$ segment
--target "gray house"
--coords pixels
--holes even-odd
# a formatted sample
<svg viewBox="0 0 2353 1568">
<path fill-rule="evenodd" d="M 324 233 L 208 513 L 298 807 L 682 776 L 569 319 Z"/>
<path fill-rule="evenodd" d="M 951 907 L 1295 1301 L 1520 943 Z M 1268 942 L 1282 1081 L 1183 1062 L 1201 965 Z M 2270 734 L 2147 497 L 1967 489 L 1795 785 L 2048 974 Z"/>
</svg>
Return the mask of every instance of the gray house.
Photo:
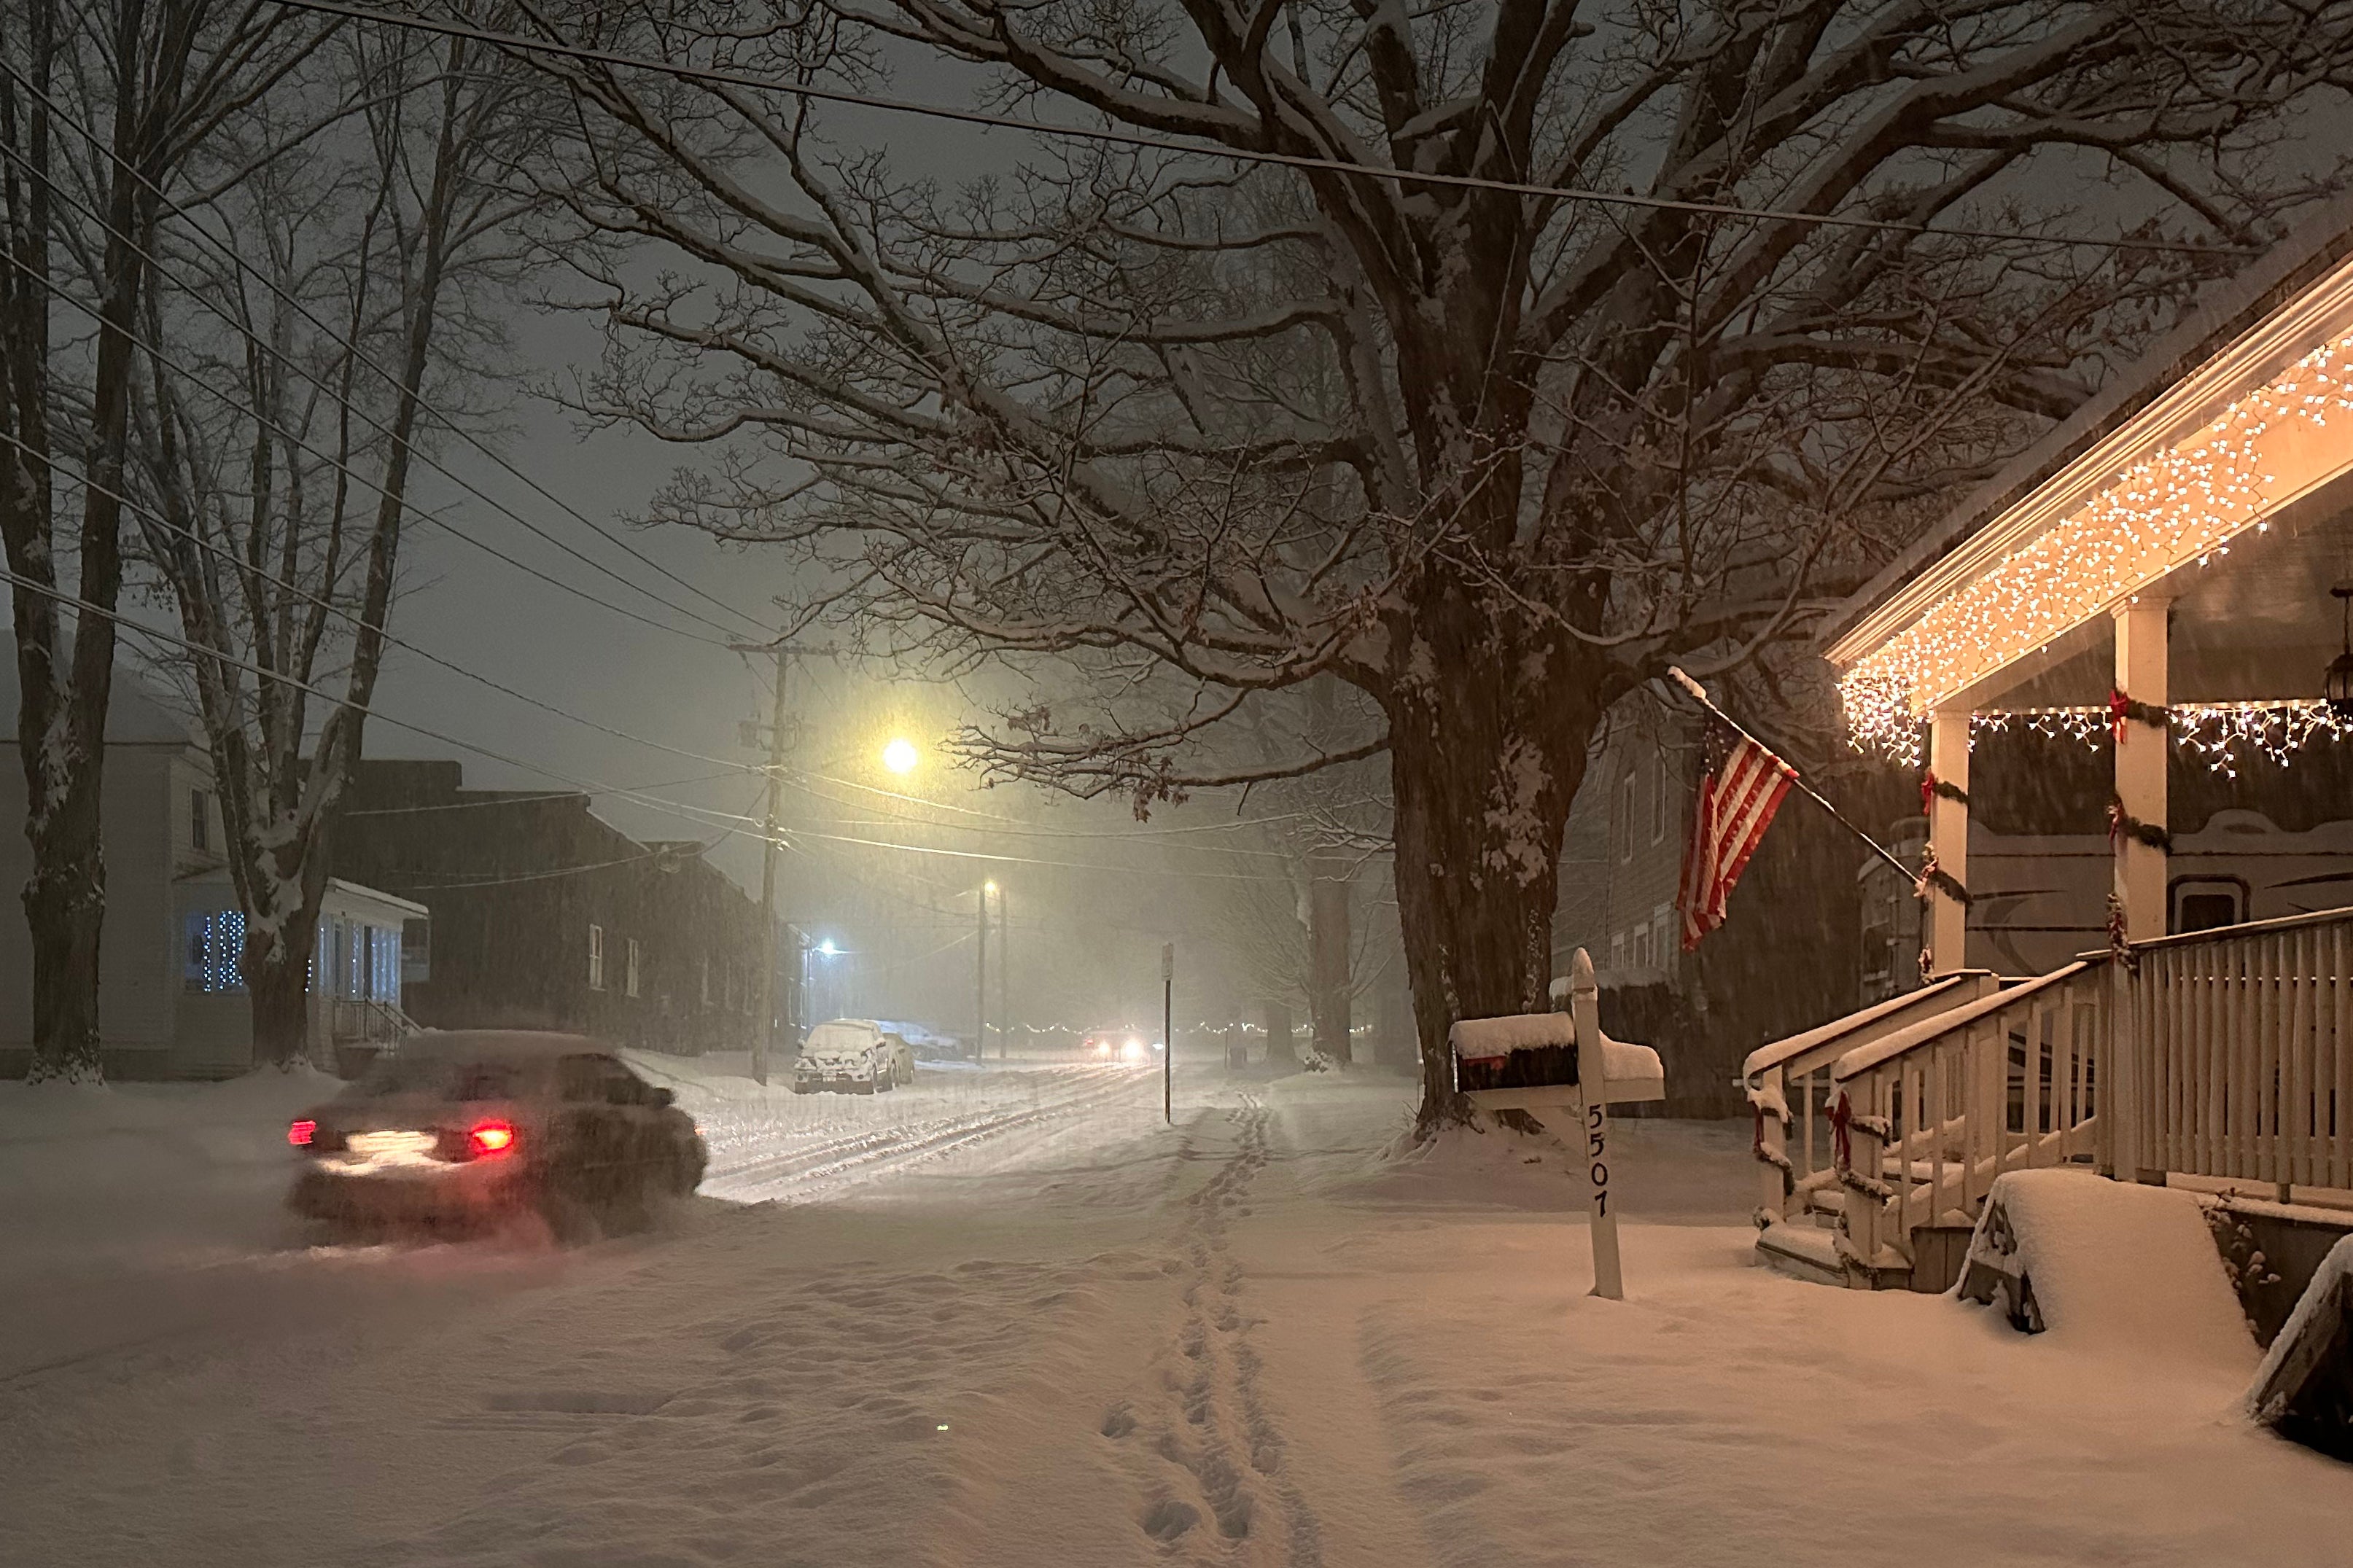
<svg viewBox="0 0 2353 1568">
<path fill-rule="evenodd" d="M 108 722 L 102 809 L 108 900 L 100 952 L 100 1047 L 107 1074 L 125 1079 L 219 1078 L 241 1073 L 253 1066 L 250 1007 L 237 967 L 244 924 L 227 864 L 209 754 L 183 721 L 127 671 L 115 679 Z M 322 906 L 311 1010 L 313 1058 L 326 1063 L 338 1045 L 381 1037 L 397 1018 L 403 981 L 403 942 L 420 950 L 423 906 L 335 880 Z M 24 775 L 15 731 L 16 694 L 12 679 L 0 691 L 0 1075 L 22 1076 L 31 1055 L 30 939 L 18 893 L 30 875 Z"/>
</svg>

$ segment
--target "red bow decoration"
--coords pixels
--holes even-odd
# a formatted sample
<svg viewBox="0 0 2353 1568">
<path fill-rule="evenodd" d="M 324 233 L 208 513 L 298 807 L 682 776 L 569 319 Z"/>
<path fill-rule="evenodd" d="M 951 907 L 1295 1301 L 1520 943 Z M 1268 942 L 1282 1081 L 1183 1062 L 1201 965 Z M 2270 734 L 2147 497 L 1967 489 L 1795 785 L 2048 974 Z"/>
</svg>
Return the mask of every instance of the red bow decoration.
<svg viewBox="0 0 2353 1568">
<path fill-rule="evenodd" d="M 1829 1118 L 1834 1139 L 1834 1156 L 1837 1168 L 1842 1171 L 1852 1168 L 1852 1152 L 1850 1127 L 1852 1119 L 1848 1095 L 1841 1089 L 1830 1110 Z"/>
<path fill-rule="evenodd" d="M 2120 689 L 2112 689 L 2108 705 L 2113 740 L 2120 746 L 2126 739 L 2126 729 L 2133 704 L 2131 699 Z"/>
<path fill-rule="evenodd" d="M 1933 771 L 1926 771 L 1924 774 L 1921 786 L 1922 808 L 1924 815 L 1931 815 L 1937 781 Z"/>
</svg>

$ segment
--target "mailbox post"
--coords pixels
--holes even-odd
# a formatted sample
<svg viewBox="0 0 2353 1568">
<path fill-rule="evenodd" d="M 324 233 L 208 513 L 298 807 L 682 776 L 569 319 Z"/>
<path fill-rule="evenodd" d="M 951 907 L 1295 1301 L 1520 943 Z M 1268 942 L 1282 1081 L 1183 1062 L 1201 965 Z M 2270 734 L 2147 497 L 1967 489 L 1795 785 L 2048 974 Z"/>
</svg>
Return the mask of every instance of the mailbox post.
<svg viewBox="0 0 2353 1568">
<path fill-rule="evenodd" d="M 1568 983 L 1569 1011 L 1461 1020 L 1450 1031 L 1457 1089 L 1474 1103 L 1490 1110 L 1514 1109 L 1538 1112 L 1558 1127 L 1573 1115 L 1577 1128 L 1572 1135 L 1563 1127 L 1563 1142 L 1582 1160 L 1588 1193 L 1595 1296 L 1623 1300 L 1616 1204 L 1612 1191 L 1607 1105 L 1664 1099 L 1663 1071 L 1654 1049 L 1606 1038 L 1599 1026 L 1597 984 L 1588 955 L 1580 948 L 1573 957 Z"/>
<path fill-rule="evenodd" d="M 1607 1092 L 1582 1092 L 1583 1141 L 1588 1165 L 1591 1244 L 1594 1257 L 1594 1294 L 1611 1300 L 1624 1299 L 1618 1235 L 1618 1215 L 1610 1205 Z M 1571 1018 L 1577 1042 L 1579 1085 L 1606 1085 L 1605 1054 L 1598 1014 L 1598 986 L 1588 953 L 1580 947 L 1573 956 L 1569 988 Z"/>
</svg>

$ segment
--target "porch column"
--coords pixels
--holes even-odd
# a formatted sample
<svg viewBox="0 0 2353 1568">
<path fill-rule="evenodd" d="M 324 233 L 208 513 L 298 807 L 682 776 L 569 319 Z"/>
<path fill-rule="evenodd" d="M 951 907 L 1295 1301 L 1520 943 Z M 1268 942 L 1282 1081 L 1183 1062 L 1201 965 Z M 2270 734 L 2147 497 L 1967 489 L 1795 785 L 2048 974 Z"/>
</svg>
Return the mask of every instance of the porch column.
<svg viewBox="0 0 2353 1568">
<path fill-rule="evenodd" d="M 2133 825 L 2162 830 L 2167 823 L 2168 732 L 2164 725 L 2125 717 L 2114 748 L 2114 790 L 2125 821 L 2117 823 L 2114 834 L 2113 893 L 2122 915 L 2124 938 L 2136 942 L 2164 936 L 2168 922 L 2168 856 L 2165 848 L 2144 838 Z M 2116 689 L 2133 703 L 2162 708 L 2168 700 L 2168 605 L 2144 597 L 2114 612 L 2114 678 Z"/>
<path fill-rule="evenodd" d="M 1929 714 L 1928 768 L 1937 787 L 1926 801 L 1927 847 L 1938 869 L 1967 889 L 1970 713 L 1936 711 Z M 1932 883 L 1928 890 L 1923 933 L 1929 974 L 1947 973 L 1966 967 L 1967 905 L 1941 886 Z"/>
</svg>

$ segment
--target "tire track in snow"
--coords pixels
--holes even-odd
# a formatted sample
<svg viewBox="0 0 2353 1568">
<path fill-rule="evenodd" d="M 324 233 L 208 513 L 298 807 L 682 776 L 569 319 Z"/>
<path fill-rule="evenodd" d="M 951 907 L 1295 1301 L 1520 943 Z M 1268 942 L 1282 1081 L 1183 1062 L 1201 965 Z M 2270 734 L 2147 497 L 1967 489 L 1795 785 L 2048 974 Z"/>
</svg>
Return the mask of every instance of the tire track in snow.
<svg viewBox="0 0 2353 1568">
<path fill-rule="evenodd" d="M 1148 1420 L 1125 1401 L 1113 1405 L 1101 1423 L 1103 1436 L 1121 1445 L 1142 1495 L 1137 1523 L 1145 1535 L 1166 1545 L 1181 1542 L 1207 1520 L 1229 1557 L 1234 1548 L 1279 1542 L 1285 1568 L 1323 1568 L 1321 1523 L 1285 1465 L 1285 1442 L 1260 1388 L 1262 1363 L 1250 1342 L 1243 1277 L 1226 1239 L 1229 1222 L 1246 1212 L 1250 1187 L 1270 1157 L 1268 1110 L 1256 1097 L 1244 1093 L 1240 1107 L 1227 1114 L 1238 1138 L 1234 1152 L 1204 1185 L 1188 1197 L 1179 1229 L 1185 1310 Z M 1281 1533 L 1269 1529 L 1264 1511 L 1279 1514 Z M 1275 1508 L 1262 1510 L 1260 1499 L 1270 1496 Z M 1194 1153 L 1189 1135 L 1183 1145 L 1185 1158 Z"/>
<path fill-rule="evenodd" d="M 919 1164 L 1003 1133 L 1055 1121 L 1131 1092 L 1143 1078 L 1130 1069 L 1112 1068 L 1107 1077 L 1090 1074 L 1075 1089 L 1028 1106 L 1002 1107 L 960 1116 L 871 1130 L 738 1163 L 707 1174 L 700 1189 L 704 1194 L 741 1202 L 804 1200 L 849 1184 Z"/>
</svg>

